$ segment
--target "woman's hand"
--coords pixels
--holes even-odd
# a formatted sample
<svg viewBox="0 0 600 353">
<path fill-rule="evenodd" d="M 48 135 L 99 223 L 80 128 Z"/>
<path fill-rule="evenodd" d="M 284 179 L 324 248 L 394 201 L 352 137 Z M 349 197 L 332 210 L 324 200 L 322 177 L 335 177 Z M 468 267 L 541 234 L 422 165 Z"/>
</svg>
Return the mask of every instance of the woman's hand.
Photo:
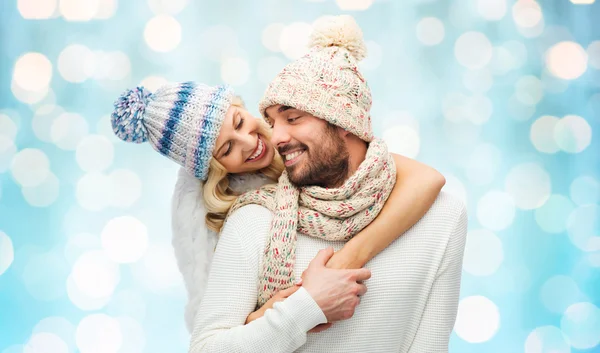
<svg viewBox="0 0 600 353">
<path fill-rule="evenodd" d="M 260 308 L 248 315 L 245 324 L 247 324 L 263 316 L 266 311 L 267 310 L 273 307 L 274 303 L 281 301 L 287 298 L 294 293 L 301 287 L 302 283 L 302 278 L 300 278 L 294 286 L 278 292 Z M 326 324 L 321 324 L 310 330 L 309 333 L 317 333 L 325 330 L 331 327 L 332 323 L 324 323 Z"/>
<path fill-rule="evenodd" d="M 248 315 L 245 324 L 247 324 L 263 316 L 267 309 L 273 308 L 274 303 L 282 301 L 291 295 L 298 290 L 301 286 L 301 280 L 299 283 L 289 288 L 282 290 L 278 292 L 260 308 Z"/>
</svg>

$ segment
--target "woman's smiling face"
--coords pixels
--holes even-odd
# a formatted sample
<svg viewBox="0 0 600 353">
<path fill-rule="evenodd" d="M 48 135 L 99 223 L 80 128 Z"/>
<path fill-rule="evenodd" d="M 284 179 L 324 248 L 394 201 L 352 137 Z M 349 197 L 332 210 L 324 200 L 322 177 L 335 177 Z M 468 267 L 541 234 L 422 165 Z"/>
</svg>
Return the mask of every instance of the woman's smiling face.
<svg viewBox="0 0 600 353">
<path fill-rule="evenodd" d="M 232 105 L 227 112 L 214 148 L 213 157 L 225 167 L 228 172 L 233 174 L 249 172 L 255 172 L 270 165 L 274 157 L 275 152 L 269 139 L 266 135 L 268 126 L 265 122 L 254 117 L 244 109 L 240 107 Z"/>
</svg>

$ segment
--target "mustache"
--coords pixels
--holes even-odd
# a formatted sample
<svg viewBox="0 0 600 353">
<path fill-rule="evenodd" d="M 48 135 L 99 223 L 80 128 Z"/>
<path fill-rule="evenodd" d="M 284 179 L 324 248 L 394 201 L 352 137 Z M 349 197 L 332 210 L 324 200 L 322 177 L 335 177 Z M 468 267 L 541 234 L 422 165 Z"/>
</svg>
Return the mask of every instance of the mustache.
<svg viewBox="0 0 600 353">
<path fill-rule="evenodd" d="M 308 146 L 302 143 L 297 143 L 299 144 L 288 144 L 277 148 L 279 154 L 285 154 L 285 153 L 293 150 L 300 149 L 308 150 Z"/>
</svg>

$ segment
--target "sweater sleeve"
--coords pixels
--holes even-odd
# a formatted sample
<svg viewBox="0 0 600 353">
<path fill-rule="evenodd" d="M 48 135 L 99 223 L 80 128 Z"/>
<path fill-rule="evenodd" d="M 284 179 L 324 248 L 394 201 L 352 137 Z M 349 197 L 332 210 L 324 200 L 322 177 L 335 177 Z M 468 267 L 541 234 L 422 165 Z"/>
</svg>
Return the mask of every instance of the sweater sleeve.
<svg viewBox="0 0 600 353">
<path fill-rule="evenodd" d="M 270 228 L 270 211 L 255 205 L 242 207 L 231 216 L 222 231 L 213 260 L 206 291 L 196 317 L 189 350 L 190 353 L 209 352 L 222 352 L 226 353 L 243 352 L 293 352 L 306 342 L 307 331 L 319 324 L 327 322 L 324 314 L 309 294 L 302 288 L 283 301 L 276 303 L 272 309 L 267 310 L 264 316 L 246 325 L 245 321 L 248 315 L 255 310 L 257 299 L 257 276 L 260 262 L 248 241 L 264 238 Z M 256 215 L 257 208 L 262 212 L 267 212 L 267 218 Z"/>
<path fill-rule="evenodd" d="M 447 244 L 445 253 L 433 284 L 416 334 L 408 353 L 444 353 L 448 352 L 449 339 L 455 323 L 459 299 L 463 257 L 467 231 L 467 215 L 465 207 L 461 204 L 462 208 L 456 224 Z"/>
</svg>

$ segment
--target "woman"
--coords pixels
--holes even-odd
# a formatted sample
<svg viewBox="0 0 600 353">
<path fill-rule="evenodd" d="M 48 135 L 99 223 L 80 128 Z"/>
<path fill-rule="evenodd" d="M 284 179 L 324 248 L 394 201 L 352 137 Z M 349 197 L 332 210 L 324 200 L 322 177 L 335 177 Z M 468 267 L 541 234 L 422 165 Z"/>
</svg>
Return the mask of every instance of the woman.
<svg viewBox="0 0 600 353">
<path fill-rule="evenodd" d="M 163 86 L 153 94 L 140 87 L 126 92 L 117 100 L 111 121 L 115 134 L 125 141 L 137 143 L 150 142 L 153 148 L 182 166 L 174 197 L 173 210 L 173 241 L 180 270 L 183 274 L 189 297 L 186 313 L 187 328 L 191 331 L 193 320 L 203 293 L 214 242 L 208 231 L 219 232 L 232 205 L 242 193 L 276 181 L 285 167 L 269 139 L 270 131 L 265 121 L 255 118 L 246 111 L 240 99 L 226 86 L 211 87 L 191 82 Z M 402 156 L 394 155 L 396 167 L 396 184 L 379 216 L 352 239 L 330 259 L 326 266 L 333 268 L 360 268 L 419 220 L 431 206 L 445 182 L 443 176 L 432 168 Z M 292 294 L 296 288 L 292 287 L 280 292 L 247 317 L 246 323 L 258 318 L 276 302 Z"/>
</svg>

